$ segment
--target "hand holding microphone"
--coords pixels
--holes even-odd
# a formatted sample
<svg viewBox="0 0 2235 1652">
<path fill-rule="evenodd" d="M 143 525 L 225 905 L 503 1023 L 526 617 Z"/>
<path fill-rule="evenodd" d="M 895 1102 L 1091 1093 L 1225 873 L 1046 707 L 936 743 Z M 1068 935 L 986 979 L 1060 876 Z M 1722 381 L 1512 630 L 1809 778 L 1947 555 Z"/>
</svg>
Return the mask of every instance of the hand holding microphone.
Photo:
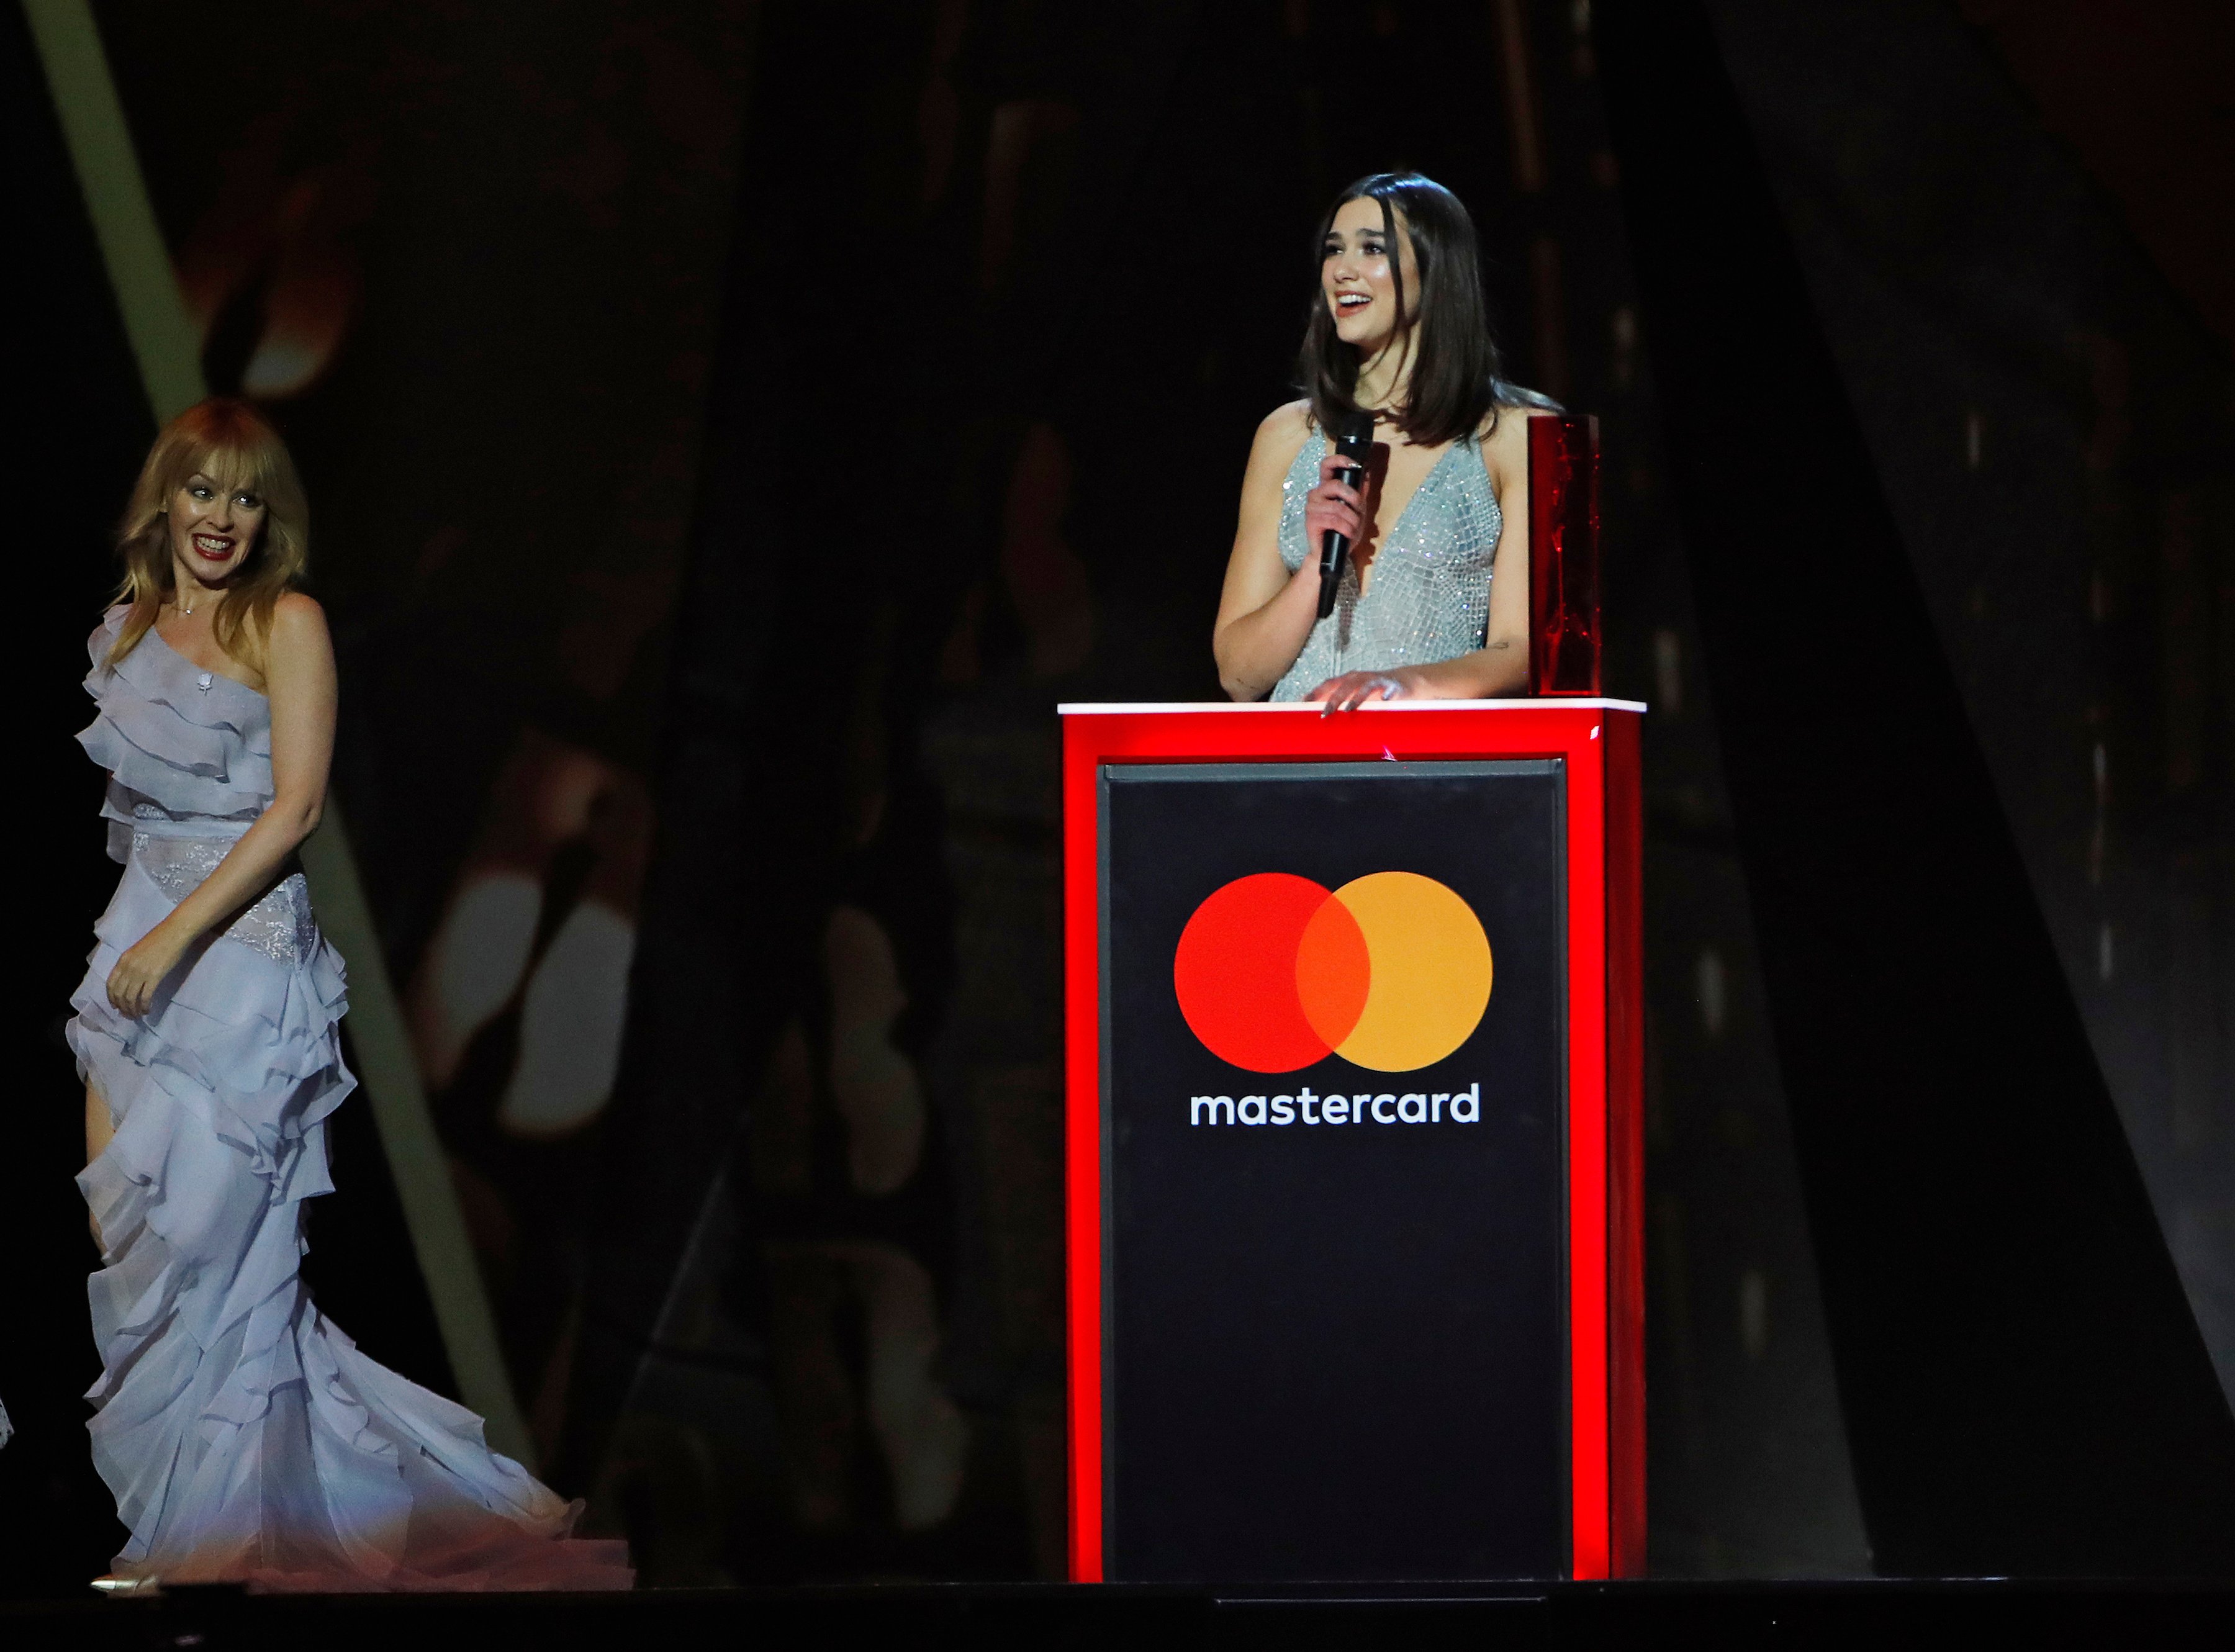
<svg viewBox="0 0 2235 1652">
<path fill-rule="evenodd" d="M 1321 462 L 1320 482 L 1308 500 L 1307 529 L 1318 528 L 1321 535 L 1321 582 L 1318 595 L 1317 616 L 1323 620 L 1332 613 L 1350 547 L 1361 536 L 1366 525 L 1364 489 L 1375 422 L 1371 413 L 1353 412 L 1340 418 L 1333 433 L 1335 449 Z"/>
</svg>

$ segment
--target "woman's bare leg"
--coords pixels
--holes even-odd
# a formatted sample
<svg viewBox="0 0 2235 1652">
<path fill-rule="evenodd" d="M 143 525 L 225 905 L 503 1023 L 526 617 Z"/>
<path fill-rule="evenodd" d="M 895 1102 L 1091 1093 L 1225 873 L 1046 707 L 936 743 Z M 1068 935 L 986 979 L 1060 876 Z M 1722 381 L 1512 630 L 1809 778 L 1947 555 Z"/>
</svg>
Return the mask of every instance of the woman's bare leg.
<svg viewBox="0 0 2235 1652">
<path fill-rule="evenodd" d="M 87 1162 L 88 1167 L 106 1150 L 113 1137 L 115 1130 L 112 1114 L 108 1103 L 88 1085 L 86 1093 L 85 1128 Z M 89 1210 L 88 1215 L 88 1228 L 96 1247 L 106 1250 L 97 1222 Z"/>
</svg>

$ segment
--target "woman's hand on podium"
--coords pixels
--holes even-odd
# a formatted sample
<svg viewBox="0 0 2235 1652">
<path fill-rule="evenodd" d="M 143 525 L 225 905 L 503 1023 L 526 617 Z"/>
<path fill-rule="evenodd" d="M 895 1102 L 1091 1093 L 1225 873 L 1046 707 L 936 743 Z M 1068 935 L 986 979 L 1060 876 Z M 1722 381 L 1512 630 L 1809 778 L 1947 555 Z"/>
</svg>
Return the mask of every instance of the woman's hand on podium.
<svg viewBox="0 0 2235 1652">
<path fill-rule="evenodd" d="M 1356 709 L 1376 698 L 1386 701 L 1406 698 L 1433 697 L 1434 692 L 1419 667 L 1400 667 L 1384 672 L 1359 672 L 1342 674 L 1319 685 L 1307 698 L 1322 705 L 1322 715 Z"/>
</svg>

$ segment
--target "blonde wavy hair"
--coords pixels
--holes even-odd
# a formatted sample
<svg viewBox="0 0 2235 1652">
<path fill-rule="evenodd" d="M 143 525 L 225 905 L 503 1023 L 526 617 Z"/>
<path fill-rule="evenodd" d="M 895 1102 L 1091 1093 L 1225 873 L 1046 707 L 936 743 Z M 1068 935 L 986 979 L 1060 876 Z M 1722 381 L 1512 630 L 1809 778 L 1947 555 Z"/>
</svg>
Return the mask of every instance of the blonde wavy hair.
<svg viewBox="0 0 2235 1652">
<path fill-rule="evenodd" d="M 299 579 L 307 563 L 308 506 L 295 466 L 283 441 L 270 423 L 246 402 L 211 397 L 178 415 L 156 436 L 118 529 L 118 545 L 126 572 L 115 600 L 131 606 L 107 659 L 112 665 L 129 654 L 154 624 L 176 581 L 167 513 L 178 491 L 198 472 L 225 490 L 252 492 L 265 507 L 261 531 L 239 568 L 214 618 L 214 639 L 226 653 L 261 668 L 263 651 L 279 598 Z"/>
</svg>

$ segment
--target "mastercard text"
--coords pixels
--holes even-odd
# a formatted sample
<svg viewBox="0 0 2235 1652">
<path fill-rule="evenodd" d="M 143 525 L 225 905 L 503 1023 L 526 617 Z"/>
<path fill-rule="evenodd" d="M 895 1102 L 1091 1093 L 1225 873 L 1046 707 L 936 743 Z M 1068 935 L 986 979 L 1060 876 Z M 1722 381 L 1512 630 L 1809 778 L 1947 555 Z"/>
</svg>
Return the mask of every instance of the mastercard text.
<svg viewBox="0 0 2235 1652">
<path fill-rule="evenodd" d="M 1478 1080 L 1461 1092 L 1321 1095 L 1304 1086 L 1292 1095 L 1193 1096 L 1190 1098 L 1190 1125 L 1341 1125 L 1369 1122 L 1384 1124 L 1476 1124 L 1480 1121 L 1480 1085 Z"/>
</svg>

